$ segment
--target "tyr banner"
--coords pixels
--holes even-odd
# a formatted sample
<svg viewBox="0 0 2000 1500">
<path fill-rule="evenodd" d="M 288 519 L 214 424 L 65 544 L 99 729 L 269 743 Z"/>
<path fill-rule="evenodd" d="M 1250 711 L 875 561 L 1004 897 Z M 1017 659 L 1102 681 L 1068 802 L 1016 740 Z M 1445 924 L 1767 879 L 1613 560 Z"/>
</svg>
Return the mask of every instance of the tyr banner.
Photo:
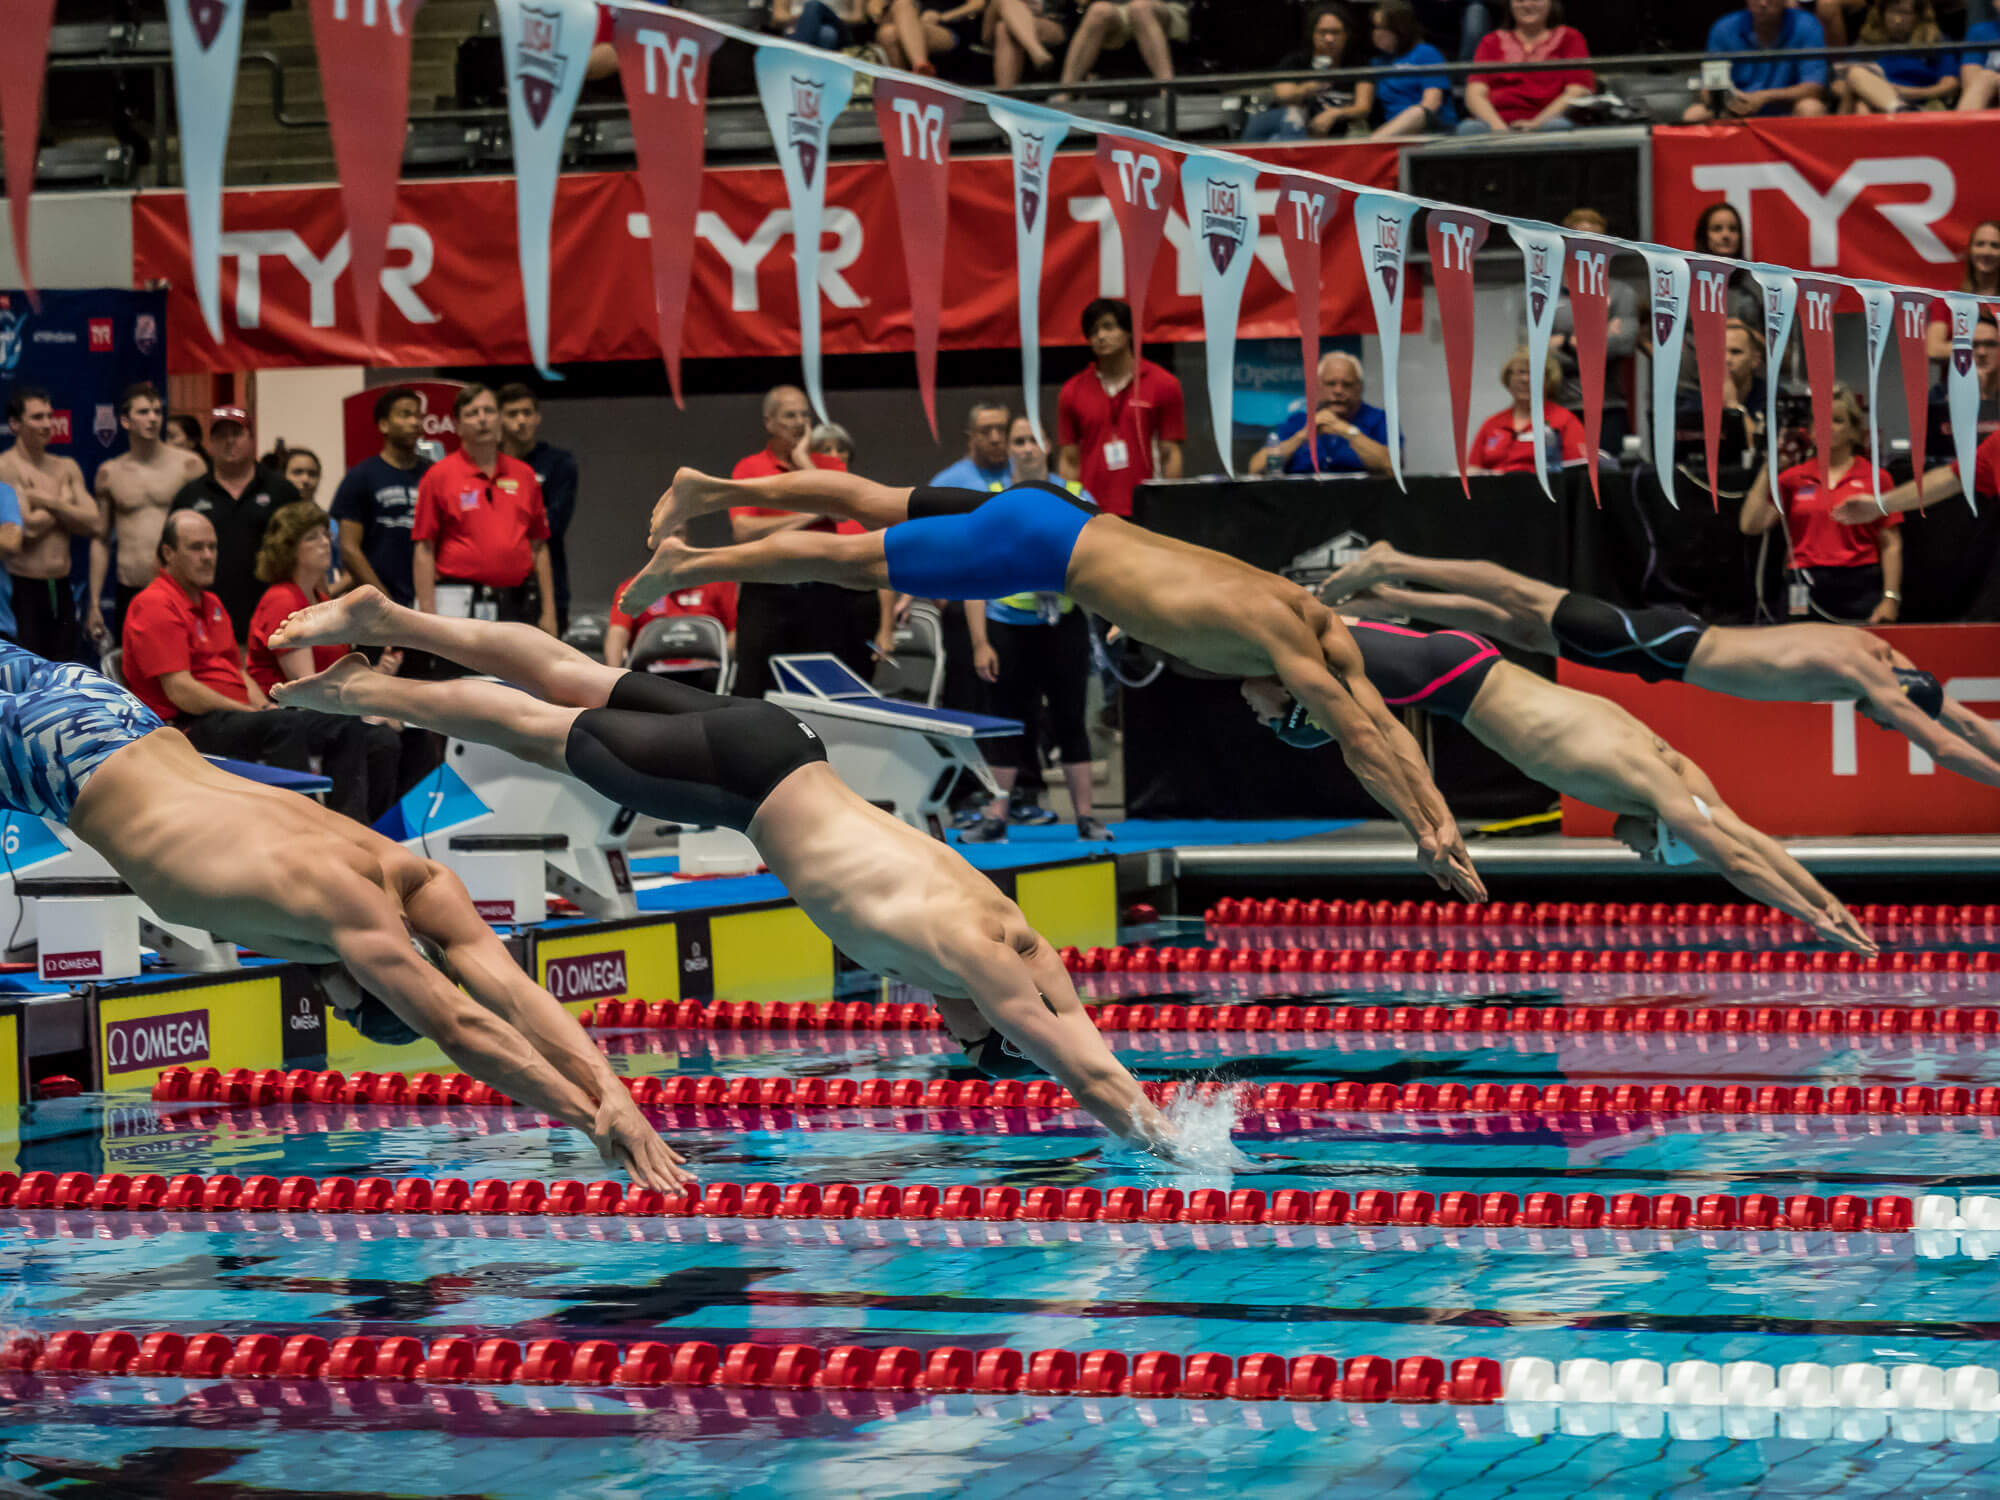
<svg viewBox="0 0 2000 1500">
<path fill-rule="evenodd" d="M 178 371 L 355 363 L 395 366 L 526 362 L 529 356 L 513 229 L 513 184 L 498 179 L 402 183 L 389 236 L 378 345 L 372 352 L 360 339 L 337 187 L 230 192 L 224 200 L 221 289 L 223 344 L 209 339 L 192 292 L 184 201 L 178 192 L 134 197 L 134 279 L 169 282 L 169 368 Z M 789 206 L 776 168 L 710 170 L 703 184 L 682 352 L 688 357 L 797 355 L 800 345 Z M 566 173 L 558 183 L 551 249 L 550 358 L 556 362 L 657 358 L 648 219 L 635 175 Z M 825 353 L 910 350 L 913 338 L 896 209 L 887 169 L 880 163 L 829 164 L 820 271 Z M 941 346 L 990 349 L 1018 345 L 1011 164 L 1005 157 L 954 160 Z M 1123 259 L 1116 223 L 1088 151 L 1058 156 L 1053 170 L 1040 330 L 1046 344 L 1081 344 L 1081 308 L 1095 295 L 1123 295 Z M 1148 338 L 1172 342 L 1201 339 L 1200 258 L 1206 251 L 1178 211 L 1170 216 L 1148 298 Z M 1297 337 L 1296 317 L 1276 222 L 1276 187 L 1257 193 L 1258 224 L 1239 330 L 1244 338 Z M 1352 236 L 1340 232 L 1327 269 L 1322 298 L 1325 333 L 1374 330 Z M 1286 162 L 1381 186 L 1396 180 L 1395 148 L 1354 144 L 1293 152 Z M 1404 306 L 1405 331 L 1421 328 L 1421 298 Z"/>
</svg>

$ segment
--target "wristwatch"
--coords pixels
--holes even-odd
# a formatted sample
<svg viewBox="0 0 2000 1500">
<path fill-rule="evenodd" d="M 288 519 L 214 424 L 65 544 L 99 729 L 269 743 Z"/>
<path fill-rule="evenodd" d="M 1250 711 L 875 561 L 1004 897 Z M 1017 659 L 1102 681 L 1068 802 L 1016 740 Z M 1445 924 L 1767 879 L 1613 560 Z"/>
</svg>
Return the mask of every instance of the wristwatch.
<svg viewBox="0 0 2000 1500">
<path fill-rule="evenodd" d="M 1902 596 L 1899 591 L 1885 589 L 1882 596 L 1886 600 L 1900 603 L 1902 600 Z"/>
</svg>

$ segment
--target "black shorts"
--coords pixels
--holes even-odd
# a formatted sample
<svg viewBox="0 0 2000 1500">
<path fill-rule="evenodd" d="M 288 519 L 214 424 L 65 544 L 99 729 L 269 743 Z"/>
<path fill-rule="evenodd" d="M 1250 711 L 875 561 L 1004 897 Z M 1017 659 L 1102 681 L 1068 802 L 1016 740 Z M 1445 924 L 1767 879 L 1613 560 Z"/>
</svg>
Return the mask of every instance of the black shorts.
<svg viewBox="0 0 2000 1500">
<path fill-rule="evenodd" d="M 1462 721 L 1494 665 L 1501 659 L 1497 648 L 1484 638 L 1464 631 L 1423 631 L 1371 621 L 1352 621 L 1347 625 L 1362 654 L 1366 676 L 1390 708 L 1418 708 Z"/>
<path fill-rule="evenodd" d="M 1648 682 L 1683 681 L 1693 653 L 1708 625 L 1686 609 L 1670 605 L 1628 609 L 1590 595 L 1572 591 L 1561 598 L 1552 616 L 1551 627 L 1562 659 L 1581 665 L 1634 675 Z"/>
</svg>

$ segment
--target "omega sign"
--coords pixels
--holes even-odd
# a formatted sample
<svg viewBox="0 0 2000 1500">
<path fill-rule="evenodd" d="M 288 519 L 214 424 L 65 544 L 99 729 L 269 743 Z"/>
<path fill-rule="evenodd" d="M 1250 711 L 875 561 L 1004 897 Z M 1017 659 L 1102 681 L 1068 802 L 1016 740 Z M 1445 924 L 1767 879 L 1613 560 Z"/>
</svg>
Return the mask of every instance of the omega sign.
<svg viewBox="0 0 2000 1500">
<path fill-rule="evenodd" d="M 110 1023 L 105 1038 L 107 1067 L 112 1072 L 169 1067 L 209 1059 L 208 1012 L 203 1009 Z"/>
<path fill-rule="evenodd" d="M 549 960 L 546 970 L 546 988 L 557 1001 L 574 1001 L 623 996 L 628 990 L 625 952 L 619 951 Z"/>
</svg>

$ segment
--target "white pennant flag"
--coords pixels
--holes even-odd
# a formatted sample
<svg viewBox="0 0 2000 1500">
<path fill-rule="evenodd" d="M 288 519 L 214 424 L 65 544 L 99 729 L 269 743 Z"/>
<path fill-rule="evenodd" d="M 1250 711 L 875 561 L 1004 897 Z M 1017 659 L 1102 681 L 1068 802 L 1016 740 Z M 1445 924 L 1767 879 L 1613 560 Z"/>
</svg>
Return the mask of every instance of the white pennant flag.
<svg viewBox="0 0 2000 1500">
<path fill-rule="evenodd" d="M 223 343 L 219 284 L 223 170 L 237 74 L 245 0 L 167 0 L 191 265 L 197 296 L 211 339 Z"/>
<path fill-rule="evenodd" d="M 1401 328 L 1401 297 L 1410 224 L 1420 207 L 1417 201 L 1397 195 L 1362 193 L 1354 202 L 1355 227 L 1378 330 L 1383 384 L 1382 401 L 1387 427 L 1387 442 L 1394 477 L 1405 492 L 1402 463 L 1398 381 L 1398 359 Z"/>
<path fill-rule="evenodd" d="M 1068 131 L 1066 117 L 1049 111 L 988 101 L 985 105 L 992 120 L 1007 134 L 1011 142 L 1014 182 L 1019 321 L 1025 409 L 1039 444 L 1049 447 L 1040 417 L 1040 294 L 1049 204 L 1049 181 L 1054 155 Z"/>
<path fill-rule="evenodd" d="M 1565 237 L 1557 231 L 1536 229 L 1520 224 L 1509 224 L 1509 232 L 1524 254 L 1532 421 L 1535 438 L 1536 475 L 1549 499 L 1555 500 L 1548 473 L 1545 413 L 1545 372 L 1553 326 L 1560 296 L 1566 249 Z"/>
<path fill-rule="evenodd" d="M 1880 372 L 1892 325 L 1895 296 L 1893 288 L 1881 285 L 1871 285 L 1858 288 L 1864 306 L 1869 370 L 1869 451 L 1875 471 L 1874 494 L 1879 508 L 1888 513 L 1882 505 L 1882 452 L 1879 432 Z"/>
<path fill-rule="evenodd" d="M 828 420 L 822 384 L 820 263 L 830 127 L 850 101 L 854 72 L 829 54 L 772 47 L 758 49 L 755 59 L 756 80 L 774 146 L 777 150 L 791 210 L 804 377 L 808 397 L 821 422 Z"/>
<path fill-rule="evenodd" d="M 1690 274 L 1686 260 L 1679 255 L 1642 249 L 1649 266 L 1654 353 L 1652 363 L 1654 461 L 1659 482 L 1671 506 L 1678 507 L 1674 486 L 1674 451 L 1676 436 L 1676 402 L 1687 316 Z"/>
<path fill-rule="evenodd" d="M 1980 394 L 1978 377 L 1973 358 L 1973 344 L 1982 304 L 1977 296 L 1961 293 L 1942 294 L 1951 316 L 1952 349 L 1947 378 L 1948 405 L 1962 490 L 1969 507 L 1976 516 L 1975 478 Z"/>
<path fill-rule="evenodd" d="M 1764 297 L 1766 353 L 1766 459 L 1772 503 L 1777 504 L 1777 458 L 1779 442 L 1778 403 L 1781 370 L 1784 364 L 1796 311 L 1798 292 L 1796 279 L 1788 273 L 1758 266 L 1752 273 L 1759 284 Z"/>
<path fill-rule="evenodd" d="M 1249 161 L 1209 155 L 1191 155 L 1182 160 L 1183 210 L 1198 246 L 1210 406 L 1214 434 L 1226 469 L 1232 476 L 1234 362 L 1241 300 L 1258 238 L 1259 214 L 1255 196 L 1258 168 Z"/>
<path fill-rule="evenodd" d="M 531 361 L 545 380 L 562 378 L 548 368 L 550 249 L 556 191 L 566 133 L 581 88 L 597 28 L 597 9 L 592 0 L 496 0 L 507 80 L 512 152 L 516 176 L 517 240 Z"/>
</svg>

